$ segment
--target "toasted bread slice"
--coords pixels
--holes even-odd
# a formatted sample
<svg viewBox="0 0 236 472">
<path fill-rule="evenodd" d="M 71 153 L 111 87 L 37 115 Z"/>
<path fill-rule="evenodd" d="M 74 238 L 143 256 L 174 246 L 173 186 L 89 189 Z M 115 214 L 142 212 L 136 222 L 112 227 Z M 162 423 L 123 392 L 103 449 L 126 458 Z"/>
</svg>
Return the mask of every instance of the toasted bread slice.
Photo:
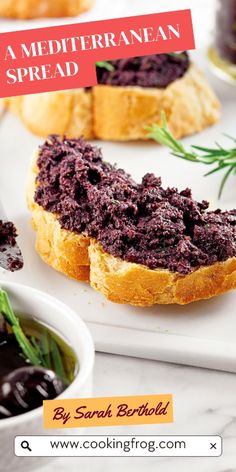
<svg viewBox="0 0 236 472">
<path fill-rule="evenodd" d="M 31 167 L 29 173 L 27 185 L 27 200 L 28 206 L 32 213 L 32 226 L 36 233 L 36 250 L 40 256 L 45 262 L 58 271 L 63 273 L 69 277 L 73 278 L 80 281 L 89 281 L 89 266 L 88 247 L 90 242 L 90 238 L 70 232 L 61 228 L 60 224 L 55 214 L 47 212 L 34 201 L 34 195 L 36 187 L 36 178 L 38 170 L 37 165 L 38 151 L 33 157 Z"/>
<path fill-rule="evenodd" d="M 95 0 L 1 0 L 0 5 L 0 16 L 9 18 L 24 19 L 29 19 L 47 17 L 56 17 L 75 16 L 91 8 Z"/>
<path fill-rule="evenodd" d="M 6 98 L 3 101 L 4 106 L 18 116 L 26 126 L 35 134 L 39 136 L 46 137 L 50 134 L 57 134 L 62 135 L 66 134 L 69 138 L 82 135 L 88 139 L 93 137 L 92 94 L 84 89 L 74 90 L 60 91 Z"/>
<path fill-rule="evenodd" d="M 124 87 L 120 86 L 98 85 L 93 88 L 94 128 L 94 133 L 97 138 L 107 140 L 127 141 L 132 140 L 147 139 L 147 132 L 146 127 L 161 121 L 161 112 L 164 111 L 166 115 L 169 127 L 176 138 L 179 138 L 199 132 L 203 129 L 217 122 L 219 118 L 220 105 L 214 93 L 201 72 L 192 64 L 190 68 L 182 78 L 177 80 L 164 89 L 152 88 L 146 88 L 131 86 Z"/>
<path fill-rule="evenodd" d="M 90 281 L 91 286 L 113 302 L 138 306 L 150 306 L 156 304 L 177 304 L 184 305 L 198 300 L 207 299 L 219 295 L 236 288 L 236 258 L 231 258 L 224 262 L 216 263 L 210 266 L 201 267 L 190 274 L 184 275 L 164 269 L 158 269 L 152 270 L 143 265 L 124 261 L 105 252 L 97 242 L 89 237 L 62 229 L 56 215 L 46 211 L 34 201 L 35 183 L 38 170 L 37 163 L 38 151 L 33 159 L 28 182 L 27 195 L 28 205 L 32 213 L 32 224 L 37 234 L 36 239 L 36 250 L 42 259 L 53 268 L 77 280 Z"/>
<path fill-rule="evenodd" d="M 160 115 L 163 110 L 167 117 L 168 125 L 176 138 L 196 133 L 218 121 L 220 113 L 220 105 L 213 91 L 202 74 L 195 66 L 191 65 L 189 70 L 182 78 L 177 80 L 164 89 L 129 86 L 125 87 L 101 85 L 96 86 L 90 91 L 84 89 L 53 92 L 4 99 L 5 107 L 17 114 L 28 128 L 35 134 L 45 137 L 51 134 L 65 134 L 69 137 L 77 137 L 82 135 L 86 138 L 96 138 L 107 140 L 127 141 L 132 140 L 147 140 L 147 132 L 146 127 L 155 123 L 160 123 Z"/>
<path fill-rule="evenodd" d="M 213 297 L 219 295 L 236 288 L 236 258 L 231 258 L 224 262 L 216 263 L 210 266 L 201 267 L 190 274 L 183 276 L 165 269 L 158 269 L 152 270 L 139 264 L 126 262 L 105 252 L 99 244 L 92 240 L 89 247 L 90 271 L 90 283 L 93 288 L 102 293 L 105 297 L 113 302 L 138 306 L 150 306 L 156 304 L 177 304 L 184 305 L 196 301 Z"/>
<path fill-rule="evenodd" d="M 43 260 L 49 265 L 58 271 L 70 277 L 80 281 L 89 281 L 89 269 L 88 246 L 90 242 L 90 239 L 82 235 L 70 232 L 61 228 L 60 224 L 54 214 L 45 211 L 39 207 L 33 210 L 32 215 L 32 225 L 36 232 L 36 250 Z"/>
</svg>

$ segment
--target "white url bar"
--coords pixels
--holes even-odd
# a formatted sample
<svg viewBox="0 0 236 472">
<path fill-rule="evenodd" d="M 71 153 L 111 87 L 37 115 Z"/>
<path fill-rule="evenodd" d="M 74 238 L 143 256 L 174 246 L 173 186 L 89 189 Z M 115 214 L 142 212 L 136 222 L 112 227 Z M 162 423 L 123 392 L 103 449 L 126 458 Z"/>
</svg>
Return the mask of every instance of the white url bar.
<svg viewBox="0 0 236 472">
<path fill-rule="evenodd" d="M 15 455 L 21 457 L 69 457 L 73 456 L 84 457 L 114 457 L 118 456 L 123 457 L 188 457 L 194 456 L 205 457 L 219 457 L 222 453 L 222 440 L 220 436 L 137 436 L 133 435 L 125 436 L 121 435 L 115 436 L 94 435 L 72 436 L 66 435 L 64 436 L 17 436 L 15 439 Z"/>
</svg>

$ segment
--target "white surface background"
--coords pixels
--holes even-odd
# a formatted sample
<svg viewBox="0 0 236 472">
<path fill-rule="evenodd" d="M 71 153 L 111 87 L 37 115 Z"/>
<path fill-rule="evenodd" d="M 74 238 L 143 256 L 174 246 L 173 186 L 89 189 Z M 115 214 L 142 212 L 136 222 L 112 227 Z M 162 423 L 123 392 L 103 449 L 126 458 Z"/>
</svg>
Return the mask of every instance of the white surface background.
<svg viewBox="0 0 236 472">
<path fill-rule="evenodd" d="M 213 459 L 70 459 L 60 459 L 40 472 L 63 471 L 69 469 L 73 472 L 79 470 L 86 472 L 115 471 L 123 467 L 124 470 L 174 472 L 178 471 L 207 472 L 236 472 L 236 398 L 235 394 L 236 380 L 235 375 L 150 361 L 100 354 L 96 354 L 94 396 L 147 394 L 152 393 L 174 393 L 175 421 L 173 425 L 96 429 L 90 431 L 95 434 L 153 434 L 221 434 L 224 439 L 224 453 L 221 458 Z M 185 8 L 192 8 L 197 50 L 194 54 L 196 61 L 200 60 L 204 67 L 204 53 L 210 39 L 209 32 L 211 28 L 215 2 L 211 0 L 145 0 L 121 0 L 117 1 L 105 0 L 97 0 L 95 8 L 80 19 L 86 21 Z M 189 163 L 181 164 L 181 179 L 178 159 L 171 161 L 171 174 L 167 167 L 165 151 L 158 150 L 157 160 L 154 159 L 156 150 L 152 145 L 130 146 L 130 151 L 137 163 L 144 158 L 148 169 L 161 174 L 165 185 L 173 184 L 173 175 L 176 182 L 192 187 L 197 198 L 205 198 L 206 194 L 211 196 L 212 205 L 216 205 L 216 190 L 220 177 L 216 177 L 199 181 L 205 169 L 198 167 L 191 167 L 191 173 L 187 172 Z M 0 129 L 4 136 L 8 135 L 8 142 L 4 146 L 4 154 L 1 150 L 1 160 L 4 165 L 4 172 L 9 175 L 13 163 L 11 154 L 16 152 L 15 142 L 20 142 L 22 147 L 18 153 L 29 155 L 38 143 L 38 138 L 33 137 L 20 126 L 15 118 L 9 116 L 4 121 L 4 129 Z M 223 120 L 220 124 L 202 134 L 202 143 L 211 143 L 217 138 L 224 125 L 228 133 L 235 134 L 234 114 L 235 112 L 234 89 L 222 84 L 209 74 L 211 80 L 221 98 L 224 98 Z M 17 194 L 10 193 L 8 180 L 1 180 L 0 196 L 7 210 L 15 208 L 15 219 L 19 228 L 25 228 L 25 215 L 20 212 L 24 205 L 24 198 L 16 186 Z M 21 244 L 23 249 L 27 254 L 27 270 L 31 269 L 31 285 L 37 285 L 36 271 L 44 274 L 46 279 L 52 281 L 61 276 L 53 273 L 40 262 L 31 251 L 33 236 L 28 230 L 28 239 L 22 238 Z M 144 169 L 135 164 L 135 174 L 130 160 L 126 163 L 123 145 L 106 144 L 103 148 L 105 156 L 111 161 L 117 161 L 139 179 Z M 228 208 L 235 199 L 235 188 L 229 184 L 221 205 Z M 1 30 L 11 30 L 25 26 L 29 27 L 29 22 L 1 22 Z M 94 304 L 94 312 L 102 307 L 109 317 L 109 308 L 98 295 Z M 52 24 L 61 24 L 63 20 L 46 21 L 40 22 L 31 22 L 30 27 Z M 214 325 L 216 330 L 224 330 L 224 313 L 221 313 L 220 325 Z M 234 330 L 225 326 L 229 339 L 235 340 Z M 19 160 L 19 169 L 26 171 L 27 165 Z M 198 136 L 185 141 L 188 143 L 199 142 Z M 181 320 L 179 329 L 185 328 L 185 320 Z M 20 274 L 15 274 L 14 278 L 20 281 Z M 82 289 L 87 299 L 86 287 Z M 4 195 L 8 195 L 8 199 L 4 202 Z M 212 316 L 214 316 L 214 305 L 212 305 Z M 140 323 L 143 324 L 143 319 L 140 315 Z M 64 22 L 78 21 L 68 19 Z"/>
</svg>

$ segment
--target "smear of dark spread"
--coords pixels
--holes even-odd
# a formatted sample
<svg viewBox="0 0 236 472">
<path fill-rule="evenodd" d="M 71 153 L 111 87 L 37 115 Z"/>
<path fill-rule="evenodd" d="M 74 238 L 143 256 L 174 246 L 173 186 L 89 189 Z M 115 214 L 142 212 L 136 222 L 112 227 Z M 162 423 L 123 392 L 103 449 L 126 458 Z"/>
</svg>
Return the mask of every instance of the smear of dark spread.
<svg viewBox="0 0 236 472">
<path fill-rule="evenodd" d="M 16 240 L 17 234 L 16 228 L 12 222 L 4 222 L 0 219 L 0 261 L 1 259 L 1 252 L 5 257 L 3 258 L 7 260 L 7 269 L 13 272 L 13 271 L 21 269 L 23 266 L 23 261 L 21 253 L 17 246 Z M 10 249 L 14 248 L 14 252 Z"/>
<path fill-rule="evenodd" d="M 80 139 L 68 140 L 51 135 L 41 148 L 38 160 L 39 172 L 37 182 L 38 186 L 34 200 L 46 210 L 57 214 L 62 227 L 68 230 L 89 235 L 99 241 L 105 251 L 126 261 L 142 264 L 152 269 L 163 268 L 186 275 L 200 266 L 207 266 L 219 261 L 224 261 L 236 255 L 236 210 L 222 212 L 221 210 L 207 211 L 208 205 L 206 201 L 199 203 L 192 198 L 191 189 L 186 189 L 180 192 L 175 188 L 164 189 L 161 184 L 161 179 L 152 174 L 146 174 L 139 185 L 124 171 L 102 160 L 101 151 Z"/>
<path fill-rule="evenodd" d="M 165 88 L 176 80 L 184 76 L 189 67 L 190 63 L 187 52 L 177 54 L 175 53 L 154 55 L 109 61 L 115 70 L 109 71 L 102 67 L 97 67 L 97 79 L 99 84 L 119 86 L 131 86 L 150 87 Z"/>
</svg>

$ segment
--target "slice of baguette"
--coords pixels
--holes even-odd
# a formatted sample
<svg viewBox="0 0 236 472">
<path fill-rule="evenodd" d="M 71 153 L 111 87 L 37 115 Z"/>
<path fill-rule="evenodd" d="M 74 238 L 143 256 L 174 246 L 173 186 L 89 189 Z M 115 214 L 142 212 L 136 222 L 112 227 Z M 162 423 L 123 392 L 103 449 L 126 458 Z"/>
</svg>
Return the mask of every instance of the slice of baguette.
<svg viewBox="0 0 236 472">
<path fill-rule="evenodd" d="M 33 210 L 32 215 L 32 225 L 36 232 L 36 250 L 43 260 L 49 265 L 58 271 L 61 272 L 67 276 L 80 281 L 89 281 L 89 268 L 88 247 L 90 239 L 82 235 L 70 232 L 61 228 L 60 224 L 54 214 L 45 211 L 39 207 Z"/>
<path fill-rule="evenodd" d="M 80 281 L 82 280 L 89 281 L 92 287 L 104 295 L 107 299 L 117 303 L 128 304 L 136 306 L 150 306 L 156 304 L 177 304 L 184 305 L 198 300 L 207 299 L 219 295 L 236 288 L 236 258 L 231 258 L 224 262 L 220 262 L 209 266 L 201 267 L 190 274 L 185 276 L 163 269 L 152 270 L 140 264 L 126 262 L 105 252 L 97 242 L 91 238 L 62 229 L 56 215 L 48 212 L 34 202 L 34 195 L 36 186 L 35 182 L 38 171 L 37 165 L 38 151 L 33 158 L 28 180 L 27 197 L 28 205 L 32 213 L 32 221 L 36 234 L 36 250 L 42 259 L 52 267 L 68 276 Z"/>
<path fill-rule="evenodd" d="M 47 17 L 56 17 L 75 16 L 91 8 L 95 0 L 0 0 L 0 16 L 9 18 L 24 19 L 29 19 Z"/>
<path fill-rule="evenodd" d="M 156 304 L 177 304 L 184 305 L 196 301 L 213 297 L 219 295 L 236 288 L 236 258 L 231 258 L 224 262 L 220 262 L 212 265 L 200 268 L 188 275 L 183 276 L 178 273 L 173 273 L 168 270 L 162 269 L 151 270 L 148 268 L 139 264 L 126 262 L 105 252 L 99 244 L 92 240 L 89 247 L 90 271 L 90 283 L 92 287 L 101 293 L 109 300 L 117 303 L 130 304 L 136 306 L 150 306 Z"/>
<path fill-rule="evenodd" d="M 164 89 L 152 88 L 146 88 L 130 86 L 124 87 L 120 86 L 98 85 L 93 88 L 94 128 L 95 137 L 105 140 L 112 140 L 123 141 L 143 139 L 147 139 L 147 132 L 145 128 L 155 123 L 160 123 L 160 115 L 163 110 L 166 115 L 169 127 L 176 138 L 180 138 L 184 136 L 193 134 L 217 122 L 219 118 L 220 105 L 213 91 L 200 71 L 192 64 L 189 69 L 183 77 L 177 80 Z"/>
<path fill-rule="evenodd" d="M 90 91 L 85 91 L 85 89 L 60 91 L 6 98 L 3 101 L 4 106 L 18 116 L 26 126 L 35 134 L 46 138 L 50 134 L 66 135 L 71 138 L 82 135 L 88 139 L 93 137 L 92 95 Z"/>
<path fill-rule="evenodd" d="M 124 87 L 101 85 L 93 87 L 91 91 L 85 91 L 85 89 L 63 91 L 9 98 L 3 100 L 5 107 L 14 112 L 33 133 L 40 136 L 46 137 L 50 134 L 65 134 L 69 137 L 83 136 L 88 139 L 99 138 L 106 140 L 128 141 L 132 140 L 147 140 L 147 132 L 146 127 L 155 123 L 160 123 L 160 115 L 162 111 L 166 113 L 168 124 L 176 138 L 196 133 L 218 121 L 220 113 L 220 105 L 214 93 L 204 77 L 195 66 L 191 65 L 189 71 L 180 79 L 175 81 L 165 89 L 133 87 Z"/>
<path fill-rule="evenodd" d="M 88 247 L 90 242 L 90 238 L 62 229 L 56 215 L 52 213 L 47 212 L 34 201 L 34 196 L 36 188 L 36 178 L 38 171 L 37 165 L 38 151 L 33 157 L 27 183 L 27 200 L 28 206 L 32 213 L 32 226 L 36 233 L 36 250 L 40 256 L 45 262 L 58 271 L 70 277 L 80 281 L 89 281 L 89 264 Z"/>
</svg>

